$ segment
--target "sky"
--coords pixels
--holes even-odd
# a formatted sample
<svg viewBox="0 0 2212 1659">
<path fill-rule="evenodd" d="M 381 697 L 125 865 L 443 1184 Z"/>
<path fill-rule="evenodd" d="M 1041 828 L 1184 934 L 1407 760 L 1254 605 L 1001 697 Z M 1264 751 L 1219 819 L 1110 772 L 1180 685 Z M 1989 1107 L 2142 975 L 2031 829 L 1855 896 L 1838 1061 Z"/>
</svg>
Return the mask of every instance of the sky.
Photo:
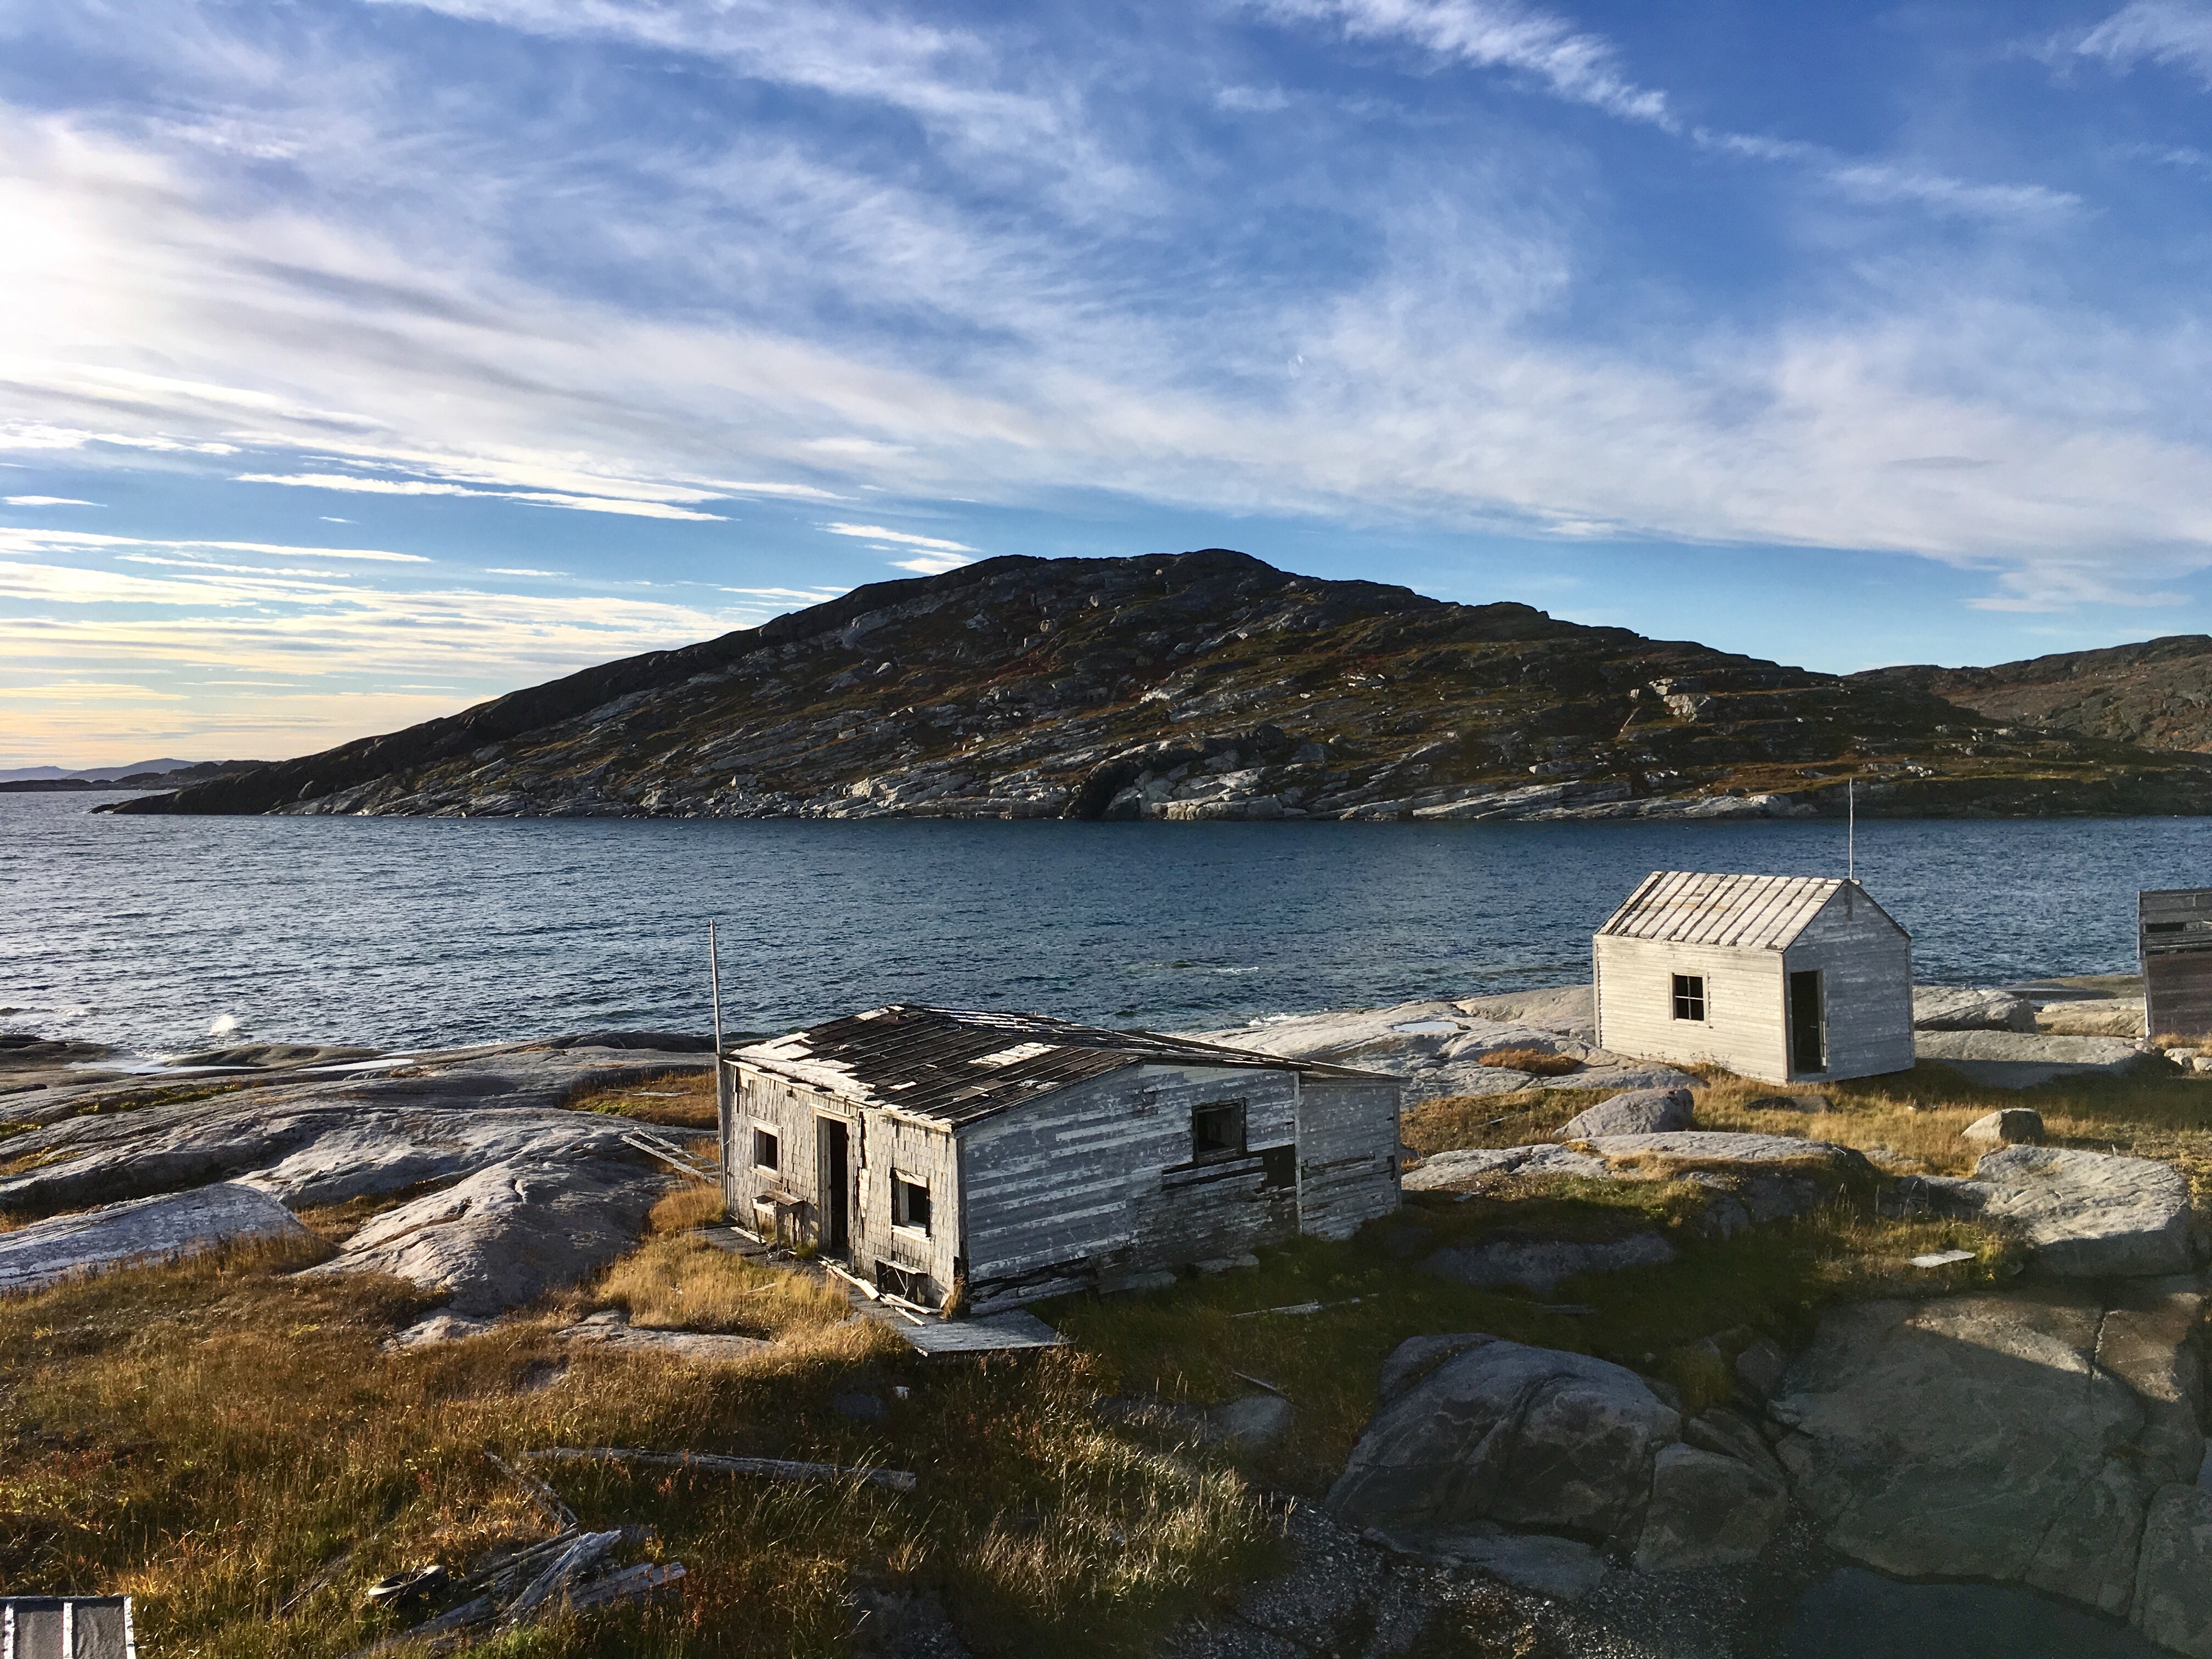
<svg viewBox="0 0 2212 1659">
<path fill-rule="evenodd" d="M 600 660 L 704 638 L 862 585 L 1005 554 L 1113 556 L 1225 545 L 1313 575 L 1368 578 L 1844 672 L 1888 662 L 1983 663 L 2205 629 L 2212 588 L 2212 3 L 1757 5 L 1747 1 L 1243 0 L 978 5 L 656 0 L 0 0 L 0 766 L 290 756 L 411 723 Z"/>
</svg>

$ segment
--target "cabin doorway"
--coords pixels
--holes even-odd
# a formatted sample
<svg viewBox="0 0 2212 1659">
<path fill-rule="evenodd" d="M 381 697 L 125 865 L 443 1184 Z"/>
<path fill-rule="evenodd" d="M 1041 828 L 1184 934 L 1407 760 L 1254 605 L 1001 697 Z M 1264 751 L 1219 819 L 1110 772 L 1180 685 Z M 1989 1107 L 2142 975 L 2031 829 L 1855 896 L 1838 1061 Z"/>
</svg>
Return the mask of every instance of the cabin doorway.
<svg viewBox="0 0 2212 1659">
<path fill-rule="evenodd" d="M 842 1255 L 848 1250 L 850 1176 L 848 1127 L 842 1120 L 817 1116 L 818 1186 L 820 1218 L 818 1247 L 823 1253 Z"/>
<path fill-rule="evenodd" d="M 1788 976 L 1792 1070 L 1802 1073 L 1817 1073 L 1826 1070 L 1822 983 L 1822 974 L 1817 970 L 1791 972 Z"/>
</svg>

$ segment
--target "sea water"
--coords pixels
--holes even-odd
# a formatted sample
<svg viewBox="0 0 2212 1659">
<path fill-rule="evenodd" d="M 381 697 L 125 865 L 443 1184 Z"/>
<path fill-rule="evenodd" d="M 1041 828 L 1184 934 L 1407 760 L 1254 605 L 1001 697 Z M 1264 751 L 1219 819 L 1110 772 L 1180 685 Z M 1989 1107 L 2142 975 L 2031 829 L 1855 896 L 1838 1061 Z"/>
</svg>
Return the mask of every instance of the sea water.
<svg viewBox="0 0 2212 1659">
<path fill-rule="evenodd" d="M 1590 933 L 1647 872 L 1662 868 L 1841 876 L 1847 856 L 1844 825 L 1823 821 L 1513 824 L 1003 823 L 112 817 L 89 811 L 98 795 L 0 794 L 0 1028 L 77 1036 L 153 1056 L 228 1040 L 337 1042 L 400 1049 L 614 1027 L 705 1031 L 708 1023 L 706 927 L 718 923 L 726 1028 L 769 1032 L 893 1000 L 1030 1011 L 1155 1029 L 1200 1029 L 1304 1012 L 1586 981 Z M 2136 888 L 2212 884 L 2212 819 L 1863 822 L 1856 850 L 1860 880 L 1914 936 L 1916 975 L 1925 981 L 1972 983 L 2133 969 Z"/>
</svg>

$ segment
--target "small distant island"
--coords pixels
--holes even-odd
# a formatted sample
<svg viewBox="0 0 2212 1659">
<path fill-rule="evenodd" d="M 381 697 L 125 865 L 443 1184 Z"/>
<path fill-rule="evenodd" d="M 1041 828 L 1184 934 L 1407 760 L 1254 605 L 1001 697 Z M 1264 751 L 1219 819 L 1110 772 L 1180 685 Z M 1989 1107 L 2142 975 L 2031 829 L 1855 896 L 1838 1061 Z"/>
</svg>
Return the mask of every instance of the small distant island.
<svg viewBox="0 0 2212 1659">
<path fill-rule="evenodd" d="M 116 812 L 425 816 L 1433 821 L 1841 817 L 1851 780 L 1858 811 L 1872 815 L 2007 817 L 2212 813 L 2212 641 L 2197 635 L 1986 669 L 1888 668 L 1844 678 L 1555 617 L 1522 604 L 1453 605 L 1397 586 L 1293 575 L 1235 550 L 1212 549 L 1174 556 L 1103 559 L 996 558 L 939 575 L 882 584 L 702 643 L 600 665 L 426 723 L 292 761 L 241 766 L 101 808 Z"/>
</svg>

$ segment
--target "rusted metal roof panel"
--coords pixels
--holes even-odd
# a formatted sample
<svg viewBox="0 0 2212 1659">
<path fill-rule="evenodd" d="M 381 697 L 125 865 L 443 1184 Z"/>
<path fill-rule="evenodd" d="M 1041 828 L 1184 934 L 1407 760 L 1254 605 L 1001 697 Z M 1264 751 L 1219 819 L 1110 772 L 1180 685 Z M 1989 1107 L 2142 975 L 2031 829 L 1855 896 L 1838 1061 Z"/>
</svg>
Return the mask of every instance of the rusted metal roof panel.
<svg viewBox="0 0 2212 1659">
<path fill-rule="evenodd" d="M 1654 872 L 1598 931 L 1599 935 L 1747 949 L 1785 950 L 1839 891 L 1851 884 L 1854 900 L 1885 912 L 1853 884 L 1835 878 Z"/>
<path fill-rule="evenodd" d="M 878 1107 L 949 1126 L 971 1121 L 1074 1084 L 1147 1063 L 1290 1071 L 1318 1077 L 1357 1078 L 1372 1075 L 1344 1067 L 1292 1060 L 1147 1032 L 1109 1030 L 1044 1016 L 891 1005 L 831 1021 L 735 1052 L 735 1061 L 856 1104 Z"/>
</svg>

